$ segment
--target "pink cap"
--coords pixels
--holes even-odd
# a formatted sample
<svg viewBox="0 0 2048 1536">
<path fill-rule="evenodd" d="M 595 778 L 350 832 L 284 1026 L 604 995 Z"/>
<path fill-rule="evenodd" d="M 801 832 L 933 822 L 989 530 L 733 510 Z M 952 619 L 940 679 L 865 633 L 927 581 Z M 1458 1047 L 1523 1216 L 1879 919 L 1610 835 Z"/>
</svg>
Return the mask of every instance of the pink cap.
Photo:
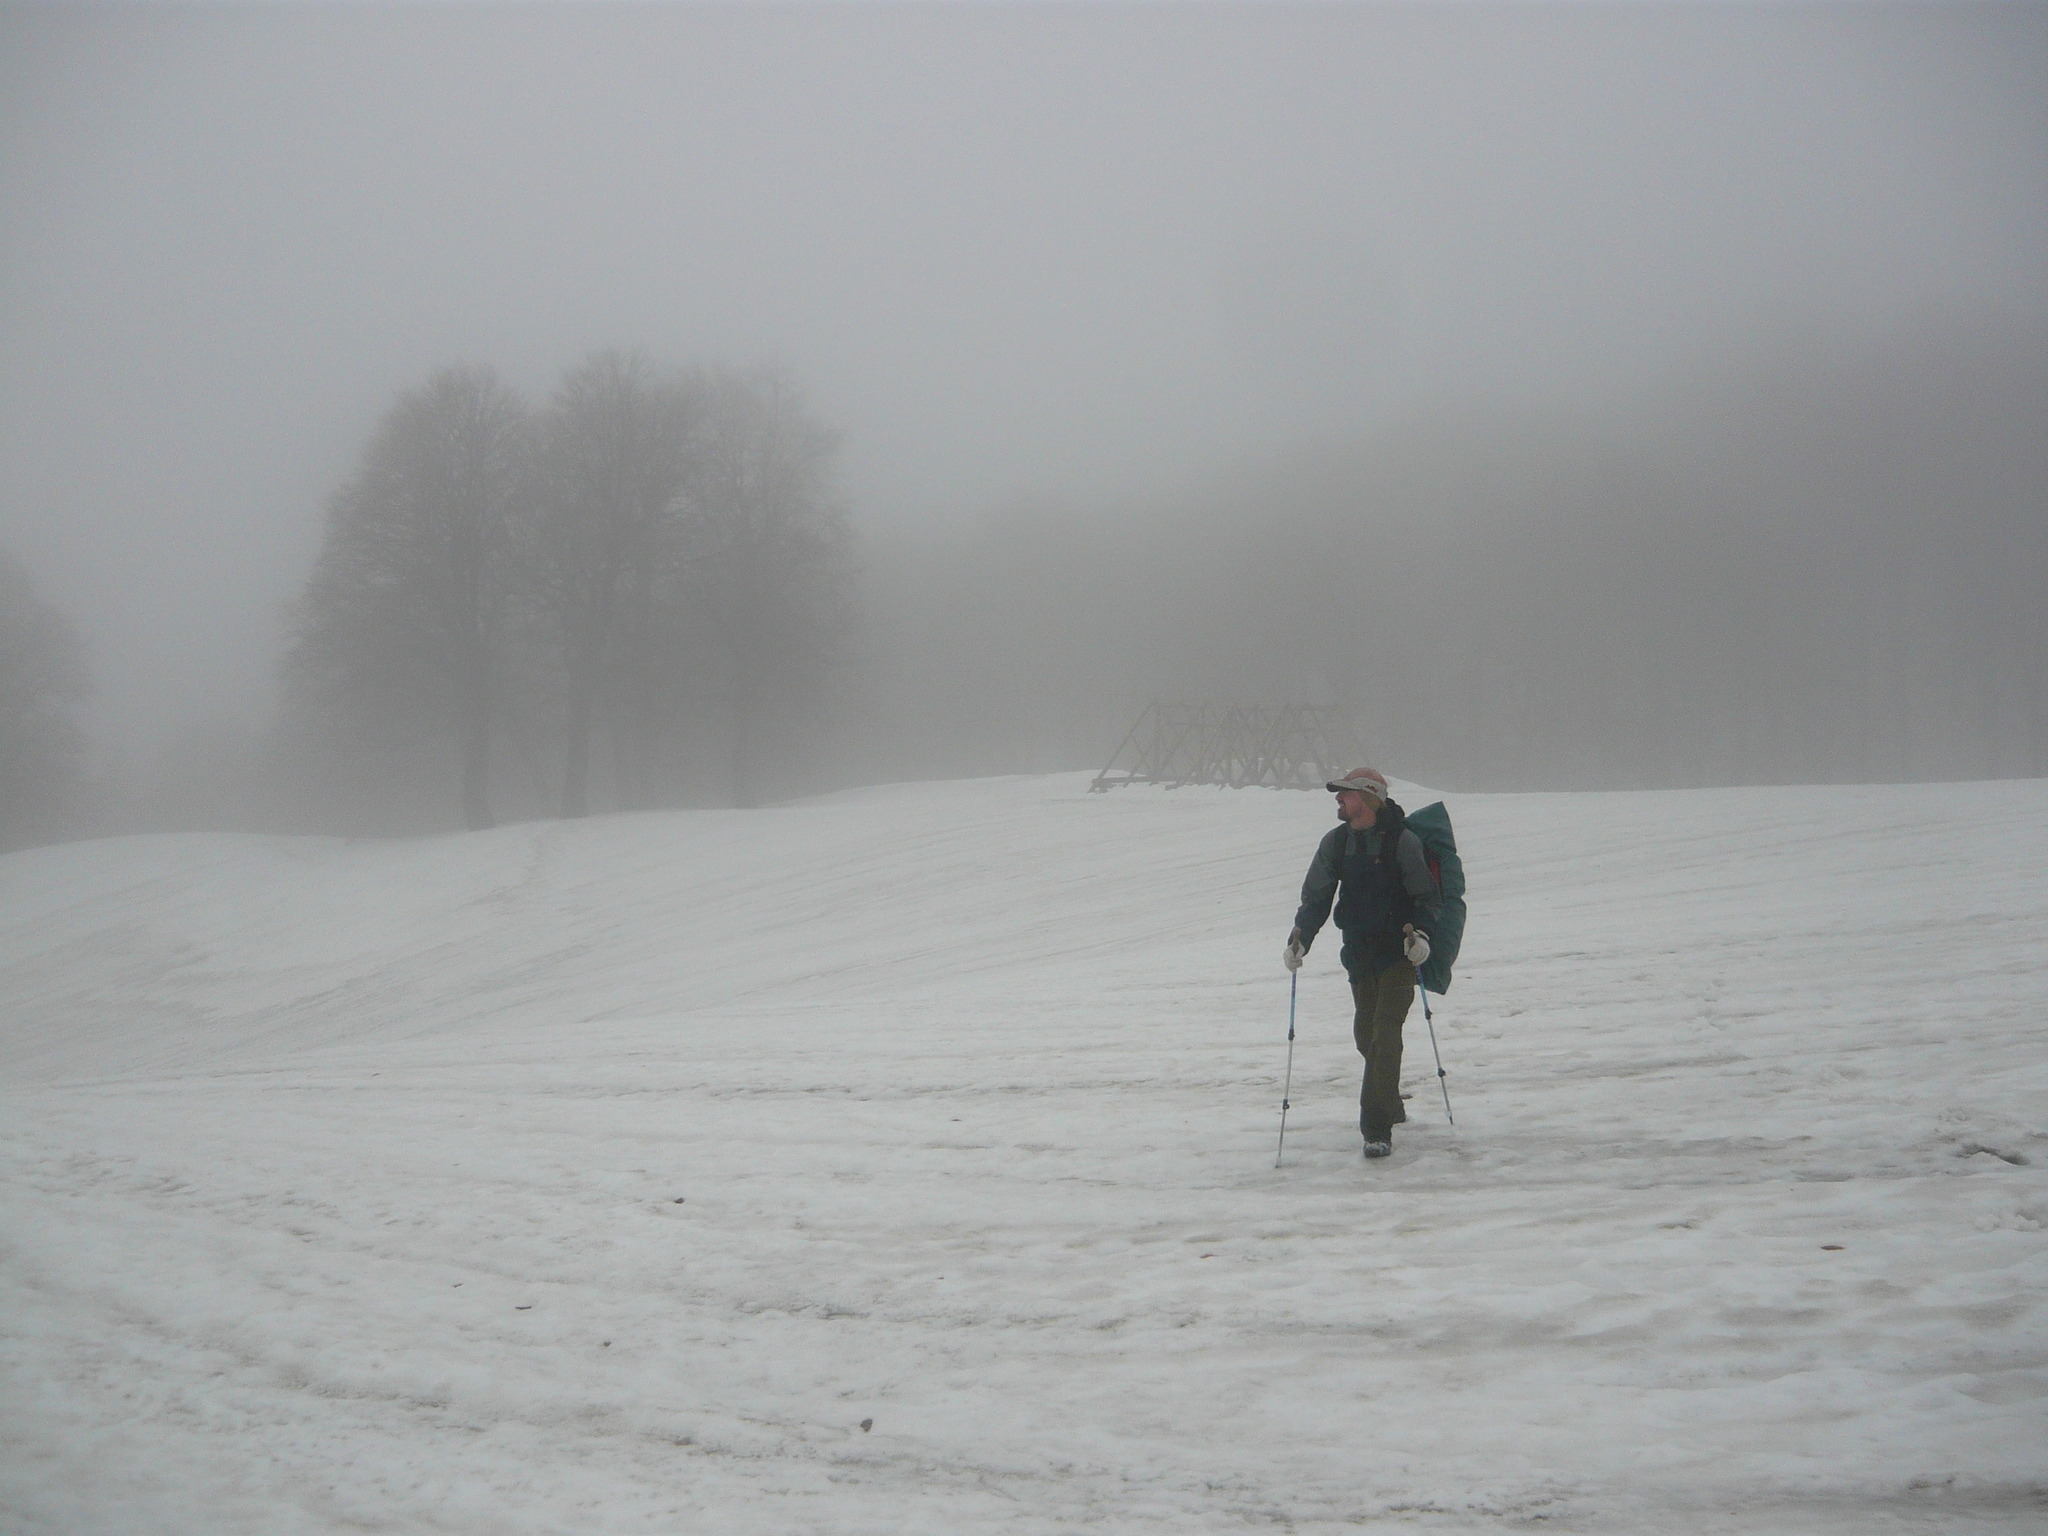
<svg viewBox="0 0 2048 1536">
<path fill-rule="evenodd" d="M 1362 768 L 1351 771 L 1341 778 L 1327 782 L 1326 788 L 1333 792 L 1352 790 L 1369 796 L 1383 804 L 1389 797 L 1388 782 L 1383 774 L 1373 768 Z"/>
</svg>

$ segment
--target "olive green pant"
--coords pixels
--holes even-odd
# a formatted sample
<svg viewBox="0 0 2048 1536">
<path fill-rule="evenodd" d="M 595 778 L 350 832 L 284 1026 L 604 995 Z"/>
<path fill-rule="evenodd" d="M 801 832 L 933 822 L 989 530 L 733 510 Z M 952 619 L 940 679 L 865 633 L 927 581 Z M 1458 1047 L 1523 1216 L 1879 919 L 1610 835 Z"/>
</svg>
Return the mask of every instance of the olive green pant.
<svg viewBox="0 0 2048 1536">
<path fill-rule="evenodd" d="M 1392 1127 L 1406 1120 L 1399 1089 L 1403 1025 L 1413 1001 L 1416 976 L 1414 967 L 1404 959 L 1394 961 L 1378 973 L 1354 977 L 1351 985 L 1355 1001 L 1354 1042 L 1365 1063 L 1360 1100 L 1360 1131 L 1365 1141 L 1391 1142 Z"/>
</svg>

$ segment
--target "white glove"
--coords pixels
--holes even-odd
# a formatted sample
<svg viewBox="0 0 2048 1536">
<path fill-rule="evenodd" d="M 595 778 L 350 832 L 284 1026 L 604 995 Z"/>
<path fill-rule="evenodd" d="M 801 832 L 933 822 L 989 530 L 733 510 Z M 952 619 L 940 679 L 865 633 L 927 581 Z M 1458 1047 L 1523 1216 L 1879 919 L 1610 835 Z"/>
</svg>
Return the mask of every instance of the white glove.
<svg viewBox="0 0 2048 1536">
<path fill-rule="evenodd" d="M 1421 931 L 1410 928 L 1403 942 L 1403 952 L 1408 961 L 1414 966 L 1419 967 L 1426 962 L 1431 952 L 1427 935 Z"/>
<path fill-rule="evenodd" d="M 1299 971 L 1305 954 L 1297 933 L 1291 935 L 1283 954 L 1283 964 L 1289 972 Z"/>
</svg>

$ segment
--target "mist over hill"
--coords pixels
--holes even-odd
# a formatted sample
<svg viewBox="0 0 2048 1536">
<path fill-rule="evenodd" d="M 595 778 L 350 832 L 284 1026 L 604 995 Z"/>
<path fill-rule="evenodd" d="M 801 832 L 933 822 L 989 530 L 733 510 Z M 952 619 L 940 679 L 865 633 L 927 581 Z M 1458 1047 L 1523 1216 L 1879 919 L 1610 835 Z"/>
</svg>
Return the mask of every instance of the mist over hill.
<svg viewBox="0 0 2048 1536">
<path fill-rule="evenodd" d="M 1341 706 L 1382 766 L 1458 785 L 1649 785 L 2043 774 L 2048 441 L 2048 12 L 2029 6 L 1760 5 L 0 6 L 0 558 L 20 570 L 0 598 L 0 845 L 137 829 L 257 828 L 392 833 L 625 809 L 773 801 L 842 783 L 1098 765 L 1149 699 Z M 473 475 L 443 431 L 475 403 Z"/>
<path fill-rule="evenodd" d="M 1705 359 L 1616 416 L 1592 419 L 1439 411 L 1354 441 L 1322 440 L 1238 469 L 1201 496 L 1138 510 L 1018 506 L 953 539 L 873 548 L 875 692 L 888 734 L 865 741 L 867 772 L 886 775 L 1096 766 L 1148 697 L 1345 705 L 1381 759 L 1436 782 L 1488 788 L 1604 787 L 2028 776 L 2048 773 L 2048 332 L 2024 317 L 1935 317 L 1875 338 L 1794 325 L 1770 348 Z"/>
</svg>

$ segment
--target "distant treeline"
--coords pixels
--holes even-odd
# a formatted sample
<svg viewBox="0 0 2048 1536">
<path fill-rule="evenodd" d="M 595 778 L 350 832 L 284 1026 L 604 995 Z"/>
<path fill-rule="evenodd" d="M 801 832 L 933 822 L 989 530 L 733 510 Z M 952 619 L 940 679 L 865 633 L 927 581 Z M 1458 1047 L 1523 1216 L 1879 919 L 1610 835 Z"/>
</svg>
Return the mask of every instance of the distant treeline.
<svg viewBox="0 0 2048 1536">
<path fill-rule="evenodd" d="M 1792 332 L 1763 354 L 1730 358 L 1652 391 L 1625 418 L 1577 422 L 1434 413 L 1356 443 L 1305 448 L 1245 469 L 1193 502 L 1118 517 L 1021 507 L 949 542 L 871 548 L 877 729 L 858 748 L 864 777 L 1097 767 L 1147 697 L 1348 705 L 1380 767 L 1447 787 L 1513 789 L 1941 779 L 2048 774 L 2048 337 L 2037 322 L 1971 326 L 1945 321 L 1876 341 Z"/>
<path fill-rule="evenodd" d="M 271 778 L 312 822 L 369 827 L 441 821 L 455 804 L 471 829 L 508 814 L 580 816 L 595 808 L 648 808 L 707 793 L 741 806 L 788 787 L 771 767 L 842 662 L 852 609 L 852 559 L 846 516 L 832 489 L 833 434 L 812 417 L 787 381 L 775 373 L 660 368 L 637 355 L 605 350 L 568 372 L 551 400 L 535 408 L 482 367 L 450 367 L 394 403 L 328 508 L 324 546 L 296 609 Z"/>
<path fill-rule="evenodd" d="M 944 530 L 868 539 L 858 562 L 833 477 L 834 436 L 774 372 L 660 367 L 635 354 L 602 351 L 567 372 L 550 400 L 532 404 L 479 367 L 448 368 L 395 401 L 330 503 L 320 556 L 296 604 L 277 721 L 252 735 L 194 722 L 141 793 L 94 780 L 72 711 L 88 689 L 84 651 L 70 625 L 0 558 L 0 847 L 104 830 L 187 827 L 392 832 L 665 805 L 747 805 L 865 781 L 1098 767 L 1146 700 L 1333 703 L 1349 710 L 1382 769 L 1451 788 L 1524 790 L 2048 775 L 2048 329 L 2033 318 L 1977 325 L 1949 319 L 1876 340 L 1789 330 L 1764 352 L 1730 357 L 1651 390 L 1626 415 L 1575 421 L 1439 411 L 1358 438 L 1275 453 L 1177 504 L 1135 508 L 1017 508 Z"/>
</svg>

